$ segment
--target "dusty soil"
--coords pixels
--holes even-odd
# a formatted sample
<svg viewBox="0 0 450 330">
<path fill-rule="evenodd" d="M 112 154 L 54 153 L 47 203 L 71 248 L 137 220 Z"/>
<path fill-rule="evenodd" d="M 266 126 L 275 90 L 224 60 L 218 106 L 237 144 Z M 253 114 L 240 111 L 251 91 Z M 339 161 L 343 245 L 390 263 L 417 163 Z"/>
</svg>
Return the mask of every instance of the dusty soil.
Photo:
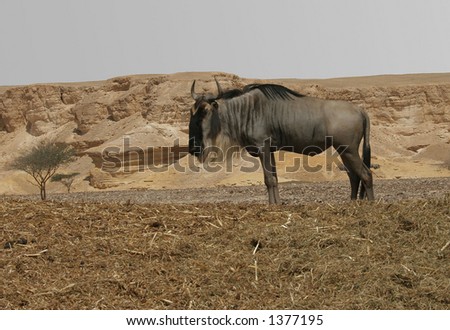
<svg viewBox="0 0 450 330">
<path fill-rule="evenodd" d="M 123 202 L 144 204 L 149 203 L 159 203 L 178 204 L 232 202 L 232 203 L 253 202 L 264 204 L 268 201 L 266 186 L 262 184 L 248 186 L 222 186 L 211 188 L 167 189 L 140 189 L 119 191 L 85 192 L 67 194 L 63 193 L 49 194 L 49 199 L 56 201 L 79 202 Z M 374 187 L 376 199 L 385 202 L 391 202 L 404 199 L 429 198 L 441 197 L 450 192 L 450 176 L 440 178 L 401 179 L 393 180 L 374 180 Z M 280 195 L 283 204 L 301 204 L 313 202 L 344 203 L 350 199 L 350 186 L 348 180 L 340 181 L 316 182 L 288 182 L 279 184 Z M 39 200 L 39 195 L 26 195 L 11 197 L 17 199 Z"/>
<path fill-rule="evenodd" d="M 0 204 L 1 232 L 0 267 L 2 271 L 0 286 L 0 308 L 5 309 L 450 309 L 450 178 L 408 180 L 376 180 L 377 202 L 348 202 L 349 187 L 346 181 L 323 183 L 290 183 L 282 185 L 281 194 L 287 205 L 267 206 L 264 186 L 236 187 L 222 187 L 210 189 L 131 191 L 51 195 L 52 201 L 44 202 L 33 200 L 34 196 L 3 197 Z"/>
</svg>

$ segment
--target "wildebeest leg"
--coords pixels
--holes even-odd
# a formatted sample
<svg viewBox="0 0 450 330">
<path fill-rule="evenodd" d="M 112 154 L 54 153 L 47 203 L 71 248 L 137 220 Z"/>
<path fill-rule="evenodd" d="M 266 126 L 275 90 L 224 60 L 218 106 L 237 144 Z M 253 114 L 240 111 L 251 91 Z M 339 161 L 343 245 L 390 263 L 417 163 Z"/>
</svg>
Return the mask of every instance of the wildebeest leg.
<svg viewBox="0 0 450 330">
<path fill-rule="evenodd" d="M 276 170 L 275 159 L 273 152 L 271 152 L 269 148 L 265 147 L 265 150 L 259 154 L 259 157 L 262 165 L 264 176 L 264 180 L 268 191 L 269 199 L 269 204 L 279 204 L 280 200 L 278 188 L 278 182 Z"/>
<path fill-rule="evenodd" d="M 272 178 L 275 184 L 273 186 L 273 191 L 275 202 L 276 204 L 280 204 L 280 199 L 278 187 L 278 180 L 276 168 L 275 157 L 273 152 L 271 152 L 270 155 L 271 159 L 272 169 L 271 174 L 272 172 Z"/>
<path fill-rule="evenodd" d="M 361 184 L 361 187 L 359 195 L 359 199 L 363 199 L 367 196 L 364 184 Z"/>
<path fill-rule="evenodd" d="M 347 169 L 351 184 L 352 191 L 351 196 L 352 199 L 356 199 L 358 190 L 359 180 L 361 180 L 364 188 L 363 188 L 368 199 L 373 200 L 374 199 L 372 174 L 370 170 L 364 164 L 357 151 L 346 149 L 341 155 L 342 160 Z"/>
<path fill-rule="evenodd" d="M 352 200 L 356 200 L 357 199 L 357 195 L 360 182 L 360 179 L 353 170 L 350 170 L 351 164 L 348 164 L 348 159 L 343 157 L 342 159 L 345 166 L 346 167 L 348 176 L 349 176 L 351 188 L 351 198 Z"/>
</svg>

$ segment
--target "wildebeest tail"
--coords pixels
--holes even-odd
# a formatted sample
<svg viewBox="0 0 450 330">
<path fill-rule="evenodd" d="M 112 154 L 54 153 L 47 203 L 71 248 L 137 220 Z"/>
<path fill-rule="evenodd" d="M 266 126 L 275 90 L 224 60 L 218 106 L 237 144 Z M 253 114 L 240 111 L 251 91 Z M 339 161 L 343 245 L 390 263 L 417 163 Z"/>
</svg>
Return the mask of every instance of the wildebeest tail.
<svg viewBox="0 0 450 330">
<path fill-rule="evenodd" d="M 363 118 L 363 133 L 364 131 L 363 151 L 362 156 L 363 154 L 363 162 L 368 169 L 370 169 L 371 165 L 371 150 L 369 138 L 370 134 L 370 120 L 366 112 L 364 111 L 362 112 Z"/>
<path fill-rule="evenodd" d="M 363 122 L 363 140 L 364 138 L 363 145 L 363 164 L 367 167 L 368 171 L 370 171 L 371 163 L 371 151 L 369 138 L 370 134 L 370 120 L 366 112 L 362 110 Z M 362 180 L 361 179 L 360 196 L 359 194 L 360 199 L 367 197 L 366 190 Z"/>
</svg>

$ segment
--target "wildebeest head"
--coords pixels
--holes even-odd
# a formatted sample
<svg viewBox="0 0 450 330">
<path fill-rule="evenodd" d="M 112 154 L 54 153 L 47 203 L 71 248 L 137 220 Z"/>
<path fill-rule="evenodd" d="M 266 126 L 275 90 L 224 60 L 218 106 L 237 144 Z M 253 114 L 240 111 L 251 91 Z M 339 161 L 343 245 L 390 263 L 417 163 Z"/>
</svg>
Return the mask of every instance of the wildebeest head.
<svg viewBox="0 0 450 330">
<path fill-rule="evenodd" d="M 208 94 L 197 94 L 195 91 L 195 80 L 193 83 L 191 89 L 191 95 L 195 102 L 191 110 L 191 113 L 189 127 L 189 153 L 197 157 L 200 161 L 204 161 L 206 159 L 215 139 L 220 131 L 220 122 L 218 113 L 219 104 L 216 102 L 222 97 L 223 93 L 222 89 L 216 78 L 215 79 L 218 91 L 218 95 Z"/>
</svg>

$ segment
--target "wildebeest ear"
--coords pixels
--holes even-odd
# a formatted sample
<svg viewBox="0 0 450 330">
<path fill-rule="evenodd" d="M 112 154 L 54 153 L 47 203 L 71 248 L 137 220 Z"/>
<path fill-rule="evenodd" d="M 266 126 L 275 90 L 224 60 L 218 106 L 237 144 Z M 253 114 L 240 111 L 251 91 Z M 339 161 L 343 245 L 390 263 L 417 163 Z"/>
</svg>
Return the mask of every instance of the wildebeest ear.
<svg viewBox="0 0 450 330">
<path fill-rule="evenodd" d="M 218 103 L 215 101 L 214 100 L 211 104 L 213 108 L 218 109 Z"/>
</svg>

